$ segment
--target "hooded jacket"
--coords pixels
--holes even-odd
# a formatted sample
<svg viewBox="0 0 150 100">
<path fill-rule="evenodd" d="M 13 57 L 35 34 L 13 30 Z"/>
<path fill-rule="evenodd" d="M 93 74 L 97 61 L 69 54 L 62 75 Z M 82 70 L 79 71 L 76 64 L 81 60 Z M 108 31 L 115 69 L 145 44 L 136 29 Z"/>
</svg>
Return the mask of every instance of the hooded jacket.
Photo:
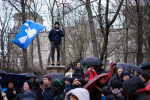
<svg viewBox="0 0 150 100">
<path fill-rule="evenodd" d="M 89 94 L 88 90 L 87 90 L 84 88 L 75 88 L 77 89 L 73 89 L 69 91 L 66 95 L 64 100 L 69 100 L 69 98 L 70 94 L 72 94 L 78 98 L 78 100 L 90 100 Z"/>
<path fill-rule="evenodd" d="M 56 31 L 57 28 L 55 26 L 54 29 L 50 30 L 48 38 L 49 38 L 50 42 L 53 42 L 57 44 L 61 44 L 61 39 L 62 41 L 61 37 L 64 37 L 64 32 L 60 29 L 58 28 L 59 31 Z"/>
<path fill-rule="evenodd" d="M 52 85 L 52 90 L 54 91 L 52 91 L 54 98 L 53 100 L 64 100 L 65 95 L 64 91 L 65 87 L 65 82 L 58 79 L 54 79 L 53 81 L 52 79 L 51 87 Z"/>
<path fill-rule="evenodd" d="M 97 76 L 97 75 L 96 71 L 92 72 L 91 73 L 88 69 L 85 74 L 87 74 L 88 72 L 90 80 L 96 76 Z"/>
<path fill-rule="evenodd" d="M 111 62 L 110 65 L 110 70 L 108 70 L 109 75 L 111 76 L 115 75 L 116 68 L 114 68 L 115 63 L 113 62 Z"/>
</svg>

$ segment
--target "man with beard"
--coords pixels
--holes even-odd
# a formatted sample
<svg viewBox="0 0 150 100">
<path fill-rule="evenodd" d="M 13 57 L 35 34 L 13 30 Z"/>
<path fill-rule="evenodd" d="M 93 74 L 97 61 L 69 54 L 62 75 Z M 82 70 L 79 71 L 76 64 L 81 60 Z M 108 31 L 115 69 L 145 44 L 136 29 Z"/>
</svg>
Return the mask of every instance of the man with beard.
<svg viewBox="0 0 150 100">
<path fill-rule="evenodd" d="M 71 84 L 71 88 L 70 89 L 69 88 L 67 92 L 72 89 L 78 88 L 81 87 L 81 84 L 76 77 L 73 77 L 69 79 L 69 80 Z"/>
<path fill-rule="evenodd" d="M 122 81 L 121 76 L 123 71 L 123 67 L 122 69 L 121 67 L 117 69 L 117 74 L 111 77 L 109 82 L 108 85 L 110 87 L 112 87 L 112 82 L 113 80 L 117 80 Z"/>
<path fill-rule="evenodd" d="M 46 74 L 48 75 L 45 75 L 43 79 L 43 83 L 45 88 L 43 92 L 43 100 L 53 100 L 52 89 L 51 88 L 51 84 L 52 78 L 50 74 Z"/>
</svg>

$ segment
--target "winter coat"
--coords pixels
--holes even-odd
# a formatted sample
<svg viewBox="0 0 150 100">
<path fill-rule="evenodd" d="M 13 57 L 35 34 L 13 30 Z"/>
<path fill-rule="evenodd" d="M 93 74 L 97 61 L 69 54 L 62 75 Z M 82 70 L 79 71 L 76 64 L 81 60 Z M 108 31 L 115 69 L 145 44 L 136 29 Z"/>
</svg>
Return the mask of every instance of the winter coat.
<svg viewBox="0 0 150 100">
<path fill-rule="evenodd" d="M 73 75 L 73 77 L 75 77 L 79 79 L 79 78 L 83 78 L 84 76 L 83 68 L 77 69 L 79 68 L 75 67 Z"/>
<path fill-rule="evenodd" d="M 89 93 L 85 88 L 75 88 L 77 89 L 73 89 L 69 91 L 66 95 L 64 100 L 71 100 L 69 98 L 70 94 L 72 94 L 77 97 L 78 100 L 90 100 Z"/>
<path fill-rule="evenodd" d="M 124 96 L 122 95 L 118 96 L 118 97 L 113 94 L 111 90 L 110 90 L 108 86 L 106 86 L 102 88 L 102 92 L 104 95 L 105 97 L 106 95 L 106 100 L 125 100 Z"/>
<path fill-rule="evenodd" d="M 65 92 L 67 92 L 71 87 L 71 83 L 70 83 L 66 85 L 65 86 Z"/>
<path fill-rule="evenodd" d="M 52 90 L 54 97 L 54 99 L 52 100 L 64 100 L 65 96 L 64 90 L 65 88 L 65 82 L 61 80 L 57 79 L 53 79 L 55 80 L 52 80 L 51 87 L 52 85 L 53 92 Z"/>
<path fill-rule="evenodd" d="M 43 100 L 53 100 L 53 98 L 51 86 L 47 87 L 43 90 Z"/>
<path fill-rule="evenodd" d="M 20 93 L 16 96 L 15 100 L 36 100 L 36 94 L 29 90 L 30 91 L 22 92 L 24 93 Z"/>
<path fill-rule="evenodd" d="M 37 100 L 43 100 L 43 96 L 42 93 L 43 91 L 41 89 L 35 92 L 35 93 L 37 97 Z"/>
<path fill-rule="evenodd" d="M 16 95 L 13 94 L 13 89 L 8 89 L 4 92 L 6 93 L 6 98 L 7 96 L 8 100 L 13 100 L 14 99 Z"/>
<path fill-rule="evenodd" d="M 90 72 L 88 69 L 85 74 L 87 74 L 88 72 L 90 79 L 90 80 L 96 76 L 97 76 L 97 74 L 94 70 L 94 72 Z"/>
<path fill-rule="evenodd" d="M 88 82 L 85 81 L 85 78 L 79 78 L 78 80 L 81 84 L 82 87 L 84 87 Z"/>
<path fill-rule="evenodd" d="M 118 80 L 122 82 L 122 79 L 117 75 L 115 75 L 111 77 L 108 83 L 108 87 L 111 87 L 112 85 L 112 81 L 114 80 Z"/>
<path fill-rule="evenodd" d="M 60 31 L 56 31 L 56 28 L 55 28 L 51 30 L 50 30 L 48 38 L 49 38 L 50 42 L 53 42 L 57 44 L 61 44 L 61 39 L 62 41 L 61 37 L 64 37 L 64 33 L 61 29 L 57 29 Z"/>
<path fill-rule="evenodd" d="M 142 80 L 138 77 L 135 76 L 129 79 L 123 83 L 123 87 L 124 91 L 128 94 L 129 100 L 137 100 L 137 97 L 141 95 L 138 93 L 136 93 L 137 90 L 143 88 L 144 88 L 144 84 Z"/>
<path fill-rule="evenodd" d="M 114 64 L 116 63 L 112 62 L 110 64 L 110 70 L 108 70 L 108 72 L 110 76 L 114 76 L 116 72 L 116 68 L 114 68 Z"/>
</svg>

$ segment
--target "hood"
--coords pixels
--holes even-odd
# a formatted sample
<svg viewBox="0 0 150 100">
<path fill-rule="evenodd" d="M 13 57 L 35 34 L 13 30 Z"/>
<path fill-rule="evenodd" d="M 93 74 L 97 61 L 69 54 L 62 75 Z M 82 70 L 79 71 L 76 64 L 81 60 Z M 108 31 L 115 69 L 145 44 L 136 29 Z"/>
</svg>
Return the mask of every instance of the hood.
<svg viewBox="0 0 150 100">
<path fill-rule="evenodd" d="M 51 86 L 52 88 L 52 92 L 53 90 L 54 95 L 60 94 L 64 91 L 65 87 L 65 82 L 61 80 L 57 79 L 53 79 L 55 80 L 52 80 Z"/>
<path fill-rule="evenodd" d="M 115 66 L 113 65 L 117 63 L 111 62 L 110 65 L 111 70 L 114 71 L 116 69 L 112 66 Z"/>
<path fill-rule="evenodd" d="M 77 89 L 73 89 L 69 91 L 66 95 L 65 100 L 69 100 L 69 95 L 71 94 L 75 95 L 78 99 L 79 100 L 90 100 L 90 98 L 88 90 L 84 88 L 75 88 Z"/>
<path fill-rule="evenodd" d="M 102 88 L 102 93 L 105 95 L 112 94 L 112 93 L 109 88 L 110 87 L 106 86 Z"/>
</svg>

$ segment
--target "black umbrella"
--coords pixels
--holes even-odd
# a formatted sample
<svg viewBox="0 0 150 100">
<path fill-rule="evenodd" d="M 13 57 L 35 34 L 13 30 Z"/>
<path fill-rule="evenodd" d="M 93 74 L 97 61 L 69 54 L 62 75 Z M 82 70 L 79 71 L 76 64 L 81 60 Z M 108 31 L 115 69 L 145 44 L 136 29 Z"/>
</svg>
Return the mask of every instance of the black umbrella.
<svg viewBox="0 0 150 100">
<path fill-rule="evenodd" d="M 17 74 L 9 73 L 9 74 L 1 79 L 0 82 L 2 88 L 7 88 L 7 84 L 9 81 L 13 81 L 16 89 L 18 89 L 22 87 L 23 85 L 23 84 L 27 79 L 25 76 Z"/>
<path fill-rule="evenodd" d="M 38 76 L 32 73 L 20 73 L 20 75 L 23 75 L 27 77 L 28 78 L 37 78 Z"/>
<path fill-rule="evenodd" d="M 150 62 L 144 62 L 146 63 L 142 63 L 138 65 L 140 68 L 145 69 L 145 70 L 150 69 Z"/>
<path fill-rule="evenodd" d="M 64 79 L 66 77 L 64 75 L 60 74 L 53 73 L 49 73 L 52 77 L 52 79 Z M 44 80 L 43 79 L 43 78 L 45 75 L 42 76 L 38 78 L 40 79 L 38 80 L 39 82 Z"/>
<path fill-rule="evenodd" d="M 0 76 L 4 76 L 8 74 L 7 72 L 1 69 L 0 70 Z"/>
<path fill-rule="evenodd" d="M 102 62 L 99 58 L 95 57 L 89 57 L 82 59 L 80 62 L 81 64 L 85 66 L 92 67 L 96 68 L 101 65 Z"/>
<path fill-rule="evenodd" d="M 129 63 L 119 63 L 115 66 L 118 68 L 120 67 L 127 70 L 131 70 L 139 72 L 142 72 L 142 69 L 139 67 L 133 64 Z"/>
</svg>

